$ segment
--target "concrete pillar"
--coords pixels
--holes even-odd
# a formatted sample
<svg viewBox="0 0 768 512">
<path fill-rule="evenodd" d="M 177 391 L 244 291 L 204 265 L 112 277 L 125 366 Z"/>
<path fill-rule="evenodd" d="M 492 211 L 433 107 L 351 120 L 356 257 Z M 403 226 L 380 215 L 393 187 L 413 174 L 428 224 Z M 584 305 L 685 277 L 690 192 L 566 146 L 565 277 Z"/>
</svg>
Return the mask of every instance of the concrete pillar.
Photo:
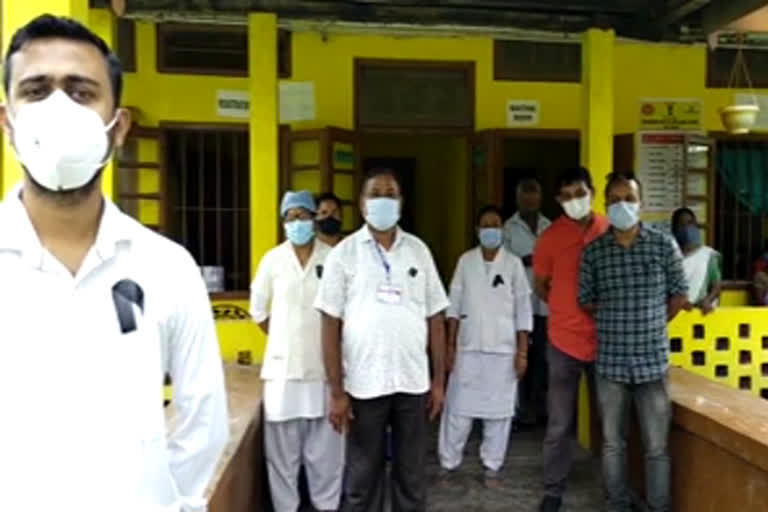
<svg viewBox="0 0 768 512">
<path fill-rule="evenodd" d="M 8 0 L 0 2 L 0 34 L 2 34 L 2 49 L 4 58 L 11 39 L 17 30 L 39 15 L 46 13 L 70 17 L 87 24 L 89 15 L 88 8 L 88 0 L 37 0 L 31 1 Z M 17 160 L 13 149 L 8 142 L 7 138 L 3 133 L 2 152 L 2 168 L 0 168 L 0 197 L 22 180 L 22 172 Z"/>
<path fill-rule="evenodd" d="M 582 96 L 583 100 L 580 157 L 582 165 L 591 171 L 595 189 L 595 210 L 605 212 L 604 191 L 607 175 L 613 171 L 614 103 L 614 51 L 615 35 L 612 30 L 590 29 L 583 35 L 582 50 Z M 579 390 L 578 439 L 582 446 L 593 449 L 591 435 L 590 398 L 586 382 L 583 378 Z"/>
<path fill-rule="evenodd" d="M 269 13 L 252 13 L 248 17 L 249 45 L 249 66 L 250 117 L 249 126 L 250 150 L 250 199 L 251 273 L 254 274 L 263 255 L 277 243 L 278 209 L 279 164 L 278 127 L 277 29 L 277 15 Z"/>
<path fill-rule="evenodd" d="M 603 195 L 607 175 L 613 171 L 614 101 L 614 50 L 615 36 L 613 30 L 590 29 L 583 35 L 582 54 L 582 95 L 583 101 L 581 139 L 581 164 L 590 170 L 593 177 L 597 198 L 595 207 L 600 211 L 605 211 Z"/>
</svg>

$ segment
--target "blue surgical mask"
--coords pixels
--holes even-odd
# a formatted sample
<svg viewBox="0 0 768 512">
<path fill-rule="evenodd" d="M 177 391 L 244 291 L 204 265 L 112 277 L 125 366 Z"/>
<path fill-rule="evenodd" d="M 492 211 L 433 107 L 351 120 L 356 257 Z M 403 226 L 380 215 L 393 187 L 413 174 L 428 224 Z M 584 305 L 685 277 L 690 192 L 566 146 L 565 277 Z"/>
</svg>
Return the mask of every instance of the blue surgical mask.
<svg viewBox="0 0 768 512">
<path fill-rule="evenodd" d="M 370 199 L 366 199 L 366 214 L 365 219 L 367 223 L 377 231 L 387 231 L 394 227 L 400 220 L 400 204 L 399 200 L 390 198 L 374 198 Z"/>
<path fill-rule="evenodd" d="M 696 246 L 701 245 L 701 234 L 698 226 L 691 224 L 680 229 L 676 230 L 674 234 L 677 241 L 681 248 Z"/>
<path fill-rule="evenodd" d="M 309 243 L 313 238 L 315 234 L 314 227 L 314 221 L 310 220 L 293 220 L 295 221 L 285 222 L 284 227 L 286 238 L 294 245 L 299 246 L 303 246 Z"/>
<path fill-rule="evenodd" d="M 503 237 L 502 230 L 499 228 L 482 228 L 478 230 L 478 236 L 481 246 L 487 249 L 497 249 L 502 245 Z"/>
<path fill-rule="evenodd" d="M 639 213 L 640 205 L 636 202 L 630 202 L 622 201 L 610 205 L 608 211 L 608 215 L 610 223 L 613 227 L 621 231 L 627 231 L 636 225 L 639 221 Z"/>
</svg>

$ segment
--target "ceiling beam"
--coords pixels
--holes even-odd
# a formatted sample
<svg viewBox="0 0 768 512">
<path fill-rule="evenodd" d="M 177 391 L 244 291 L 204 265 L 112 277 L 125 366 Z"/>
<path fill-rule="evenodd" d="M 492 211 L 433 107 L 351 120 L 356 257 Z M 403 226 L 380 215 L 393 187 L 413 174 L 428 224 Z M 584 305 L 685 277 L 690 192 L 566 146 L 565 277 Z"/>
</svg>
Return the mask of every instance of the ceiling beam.
<svg viewBox="0 0 768 512">
<path fill-rule="evenodd" d="M 715 0 L 703 10 L 702 27 L 705 33 L 709 34 L 721 29 L 734 22 L 767 5 L 768 5 L 768 0 Z"/>
<path fill-rule="evenodd" d="M 620 34 L 631 15 L 594 12 L 576 12 L 568 9 L 544 10 L 541 3 L 524 0 L 510 0 L 506 2 L 499 0 L 418 0 L 414 1 L 396 0 L 383 1 L 349 0 L 343 1 L 301 0 L 111 0 L 113 4 L 125 3 L 125 14 L 197 12 L 243 15 L 250 11 L 267 11 L 277 13 L 280 17 L 292 19 L 327 20 L 388 23 L 408 23 L 430 25 L 442 24 L 471 26 L 506 27 L 543 30 L 567 33 L 580 32 L 593 26 L 614 27 Z M 576 5 L 596 4 L 595 0 L 577 0 Z M 523 6 L 534 3 L 540 7 L 537 11 Z M 630 0 L 618 0 L 615 4 L 627 6 Z M 555 6 L 551 0 L 542 5 Z M 508 6 L 518 5 L 517 10 Z"/>
<path fill-rule="evenodd" d="M 666 26 L 674 24 L 685 18 L 692 13 L 701 9 L 708 5 L 712 0 L 684 0 L 669 7 L 660 18 L 658 22 L 661 26 Z"/>
</svg>

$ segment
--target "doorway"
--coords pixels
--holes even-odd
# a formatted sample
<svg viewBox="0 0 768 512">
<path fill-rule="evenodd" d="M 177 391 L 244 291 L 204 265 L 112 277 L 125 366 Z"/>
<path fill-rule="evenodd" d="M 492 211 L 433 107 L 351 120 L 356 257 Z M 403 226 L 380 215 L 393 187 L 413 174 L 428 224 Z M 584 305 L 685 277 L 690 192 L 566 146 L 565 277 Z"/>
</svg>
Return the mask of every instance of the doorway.
<svg viewBox="0 0 768 512">
<path fill-rule="evenodd" d="M 542 214 L 552 220 L 561 214 L 561 209 L 555 198 L 557 193 L 556 183 L 559 173 L 564 169 L 578 166 L 580 155 L 579 138 L 520 138 L 509 134 L 502 142 L 503 157 L 502 161 L 503 197 L 501 206 L 507 219 L 517 211 L 516 190 L 518 183 L 523 179 L 534 178 L 541 184 L 542 194 Z"/>
<path fill-rule="evenodd" d="M 467 146 L 465 137 L 458 135 L 425 135 L 379 134 L 361 134 L 361 155 L 364 169 L 382 166 L 394 170 L 401 184 L 404 199 L 401 228 L 418 236 L 430 247 L 441 275 L 445 281 L 450 279 L 456 262 L 466 247 L 465 229 L 467 214 Z"/>
</svg>

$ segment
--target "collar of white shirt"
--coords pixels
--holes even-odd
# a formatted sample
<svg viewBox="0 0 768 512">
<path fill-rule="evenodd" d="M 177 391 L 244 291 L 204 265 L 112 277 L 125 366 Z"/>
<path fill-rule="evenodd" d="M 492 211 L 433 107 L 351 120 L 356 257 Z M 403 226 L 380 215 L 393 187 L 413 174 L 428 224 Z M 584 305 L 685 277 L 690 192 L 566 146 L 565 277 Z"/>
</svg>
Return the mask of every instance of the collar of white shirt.
<svg viewBox="0 0 768 512">
<path fill-rule="evenodd" d="M 17 185 L 0 207 L 0 218 L 3 228 L 0 232 L 0 250 L 20 251 L 34 266 L 38 267 L 42 265 L 43 257 L 43 248 L 33 226 L 21 199 L 22 185 Z M 133 225 L 125 215 L 108 199 L 104 198 L 102 215 L 94 246 L 96 253 L 102 261 L 106 261 L 115 255 L 118 245 L 122 243 L 130 243 L 133 239 Z"/>
<path fill-rule="evenodd" d="M 364 225 L 355 235 L 360 243 L 367 243 L 375 241 L 373 234 L 368 226 L 369 225 Z M 395 230 L 395 239 L 390 251 L 396 248 L 401 245 L 405 237 L 404 235 L 405 233 L 398 225 Z"/>
<path fill-rule="evenodd" d="M 552 223 L 546 217 L 539 213 L 537 219 L 537 231 L 535 235 L 539 235 Z M 517 224 L 522 227 L 523 227 L 530 232 L 530 227 L 528 223 L 523 219 L 519 212 L 516 212 L 510 219 L 513 223 Z"/>
</svg>

